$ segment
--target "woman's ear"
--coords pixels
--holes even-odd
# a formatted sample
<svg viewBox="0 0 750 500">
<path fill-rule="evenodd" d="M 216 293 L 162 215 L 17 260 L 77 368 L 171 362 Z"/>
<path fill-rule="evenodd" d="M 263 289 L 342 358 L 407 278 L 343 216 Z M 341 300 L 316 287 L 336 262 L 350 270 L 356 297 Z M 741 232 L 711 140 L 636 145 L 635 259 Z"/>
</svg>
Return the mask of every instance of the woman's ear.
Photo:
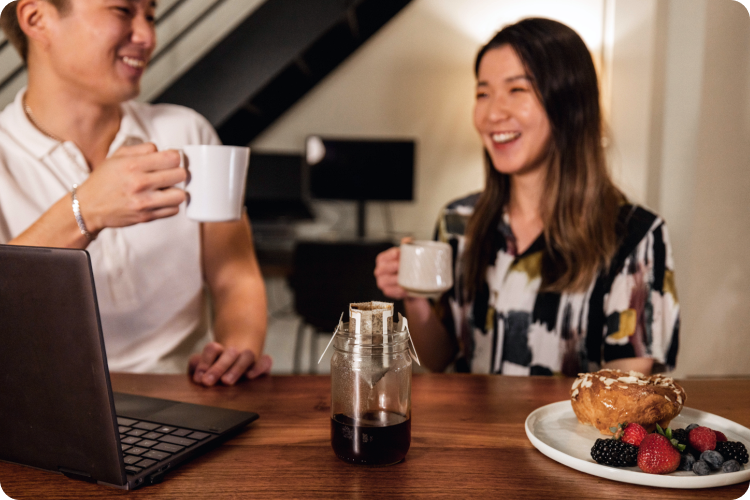
<svg viewBox="0 0 750 500">
<path fill-rule="evenodd" d="M 57 10 L 51 3 L 44 0 L 18 0 L 17 7 L 17 14 L 19 26 L 24 33 L 29 41 L 29 48 L 31 48 L 33 42 L 46 46 L 50 43 L 49 30 L 49 23 L 50 17 L 55 16 Z"/>
</svg>

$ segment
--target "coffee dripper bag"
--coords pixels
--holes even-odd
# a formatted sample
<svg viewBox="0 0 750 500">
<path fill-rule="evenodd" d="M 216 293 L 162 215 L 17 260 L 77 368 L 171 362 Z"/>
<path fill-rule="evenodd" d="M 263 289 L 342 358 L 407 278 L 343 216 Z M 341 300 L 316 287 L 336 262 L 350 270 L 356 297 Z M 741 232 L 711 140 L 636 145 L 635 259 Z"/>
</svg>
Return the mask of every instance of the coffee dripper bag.
<svg viewBox="0 0 750 500">
<path fill-rule="evenodd" d="M 371 302 L 353 303 L 349 305 L 349 334 L 354 334 L 360 345 L 368 345 L 377 346 L 383 344 L 385 336 L 393 330 L 393 304 L 384 302 L 372 301 Z M 373 359 L 370 369 L 361 374 L 371 388 L 388 372 L 389 360 L 385 357 L 378 359 Z"/>
<path fill-rule="evenodd" d="M 394 329 L 393 318 L 394 307 L 393 303 L 374 301 L 369 302 L 351 303 L 349 307 L 349 322 L 343 322 L 343 312 L 332 337 L 318 362 L 320 363 L 337 334 L 347 334 L 354 337 L 356 343 L 363 346 L 384 346 L 388 339 L 388 335 L 405 332 L 413 355 L 418 365 L 420 364 L 414 345 L 409 332 L 407 319 L 398 313 L 398 323 Z M 371 389 L 387 372 L 390 365 L 387 355 L 381 360 L 375 361 L 371 364 L 370 369 L 363 377 Z"/>
</svg>

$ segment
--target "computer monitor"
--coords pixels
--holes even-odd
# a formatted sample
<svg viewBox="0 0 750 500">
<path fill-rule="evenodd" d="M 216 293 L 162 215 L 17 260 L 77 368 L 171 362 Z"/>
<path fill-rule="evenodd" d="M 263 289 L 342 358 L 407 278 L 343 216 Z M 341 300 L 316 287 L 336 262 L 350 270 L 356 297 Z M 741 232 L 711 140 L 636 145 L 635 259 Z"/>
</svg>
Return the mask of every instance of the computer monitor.
<svg viewBox="0 0 750 500">
<path fill-rule="evenodd" d="M 310 193 L 313 198 L 337 200 L 378 201 L 413 200 L 415 145 L 414 140 L 342 139 L 311 136 L 307 138 L 305 158 L 309 169 Z"/>
<path fill-rule="evenodd" d="M 307 205 L 308 192 L 305 172 L 306 167 L 301 154 L 258 152 L 252 150 L 251 154 L 245 193 L 245 205 L 250 219 L 256 221 L 288 221 L 311 219 L 313 216 Z"/>
</svg>

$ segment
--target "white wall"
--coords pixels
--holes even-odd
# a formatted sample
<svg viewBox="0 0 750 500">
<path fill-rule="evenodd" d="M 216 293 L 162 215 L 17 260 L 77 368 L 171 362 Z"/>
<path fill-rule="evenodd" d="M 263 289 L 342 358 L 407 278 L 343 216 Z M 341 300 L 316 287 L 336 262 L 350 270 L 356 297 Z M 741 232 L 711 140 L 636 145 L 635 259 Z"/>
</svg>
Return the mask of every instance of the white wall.
<svg viewBox="0 0 750 500">
<path fill-rule="evenodd" d="M 502 25 L 532 14 L 561 20 L 579 31 L 591 49 L 603 76 L 605 105 L 611 129 L 610 157 L 614 175 L 631 198 L 661 213 L 667 221 L 673 245 L 678 289 L 682 310 L 682 333 L 677 375 L 750 375 L 750 281 L 750 195 L 750 17 L 741 5 L 730 0 L 573 0 L 564 1 L 416 0 L 251 145 L 257 149 L 301 151 L 307 134 L 380 137 L 412 137 L 418 140 L 416 202 L 394 204 L 394 230 L 429 238 L 439 208 L 449 200 L 482 187 L 481 147 L 471 124 L 474 82 L 471 68 L 477 48 Z M 324 204 L 322 228 L 309 227 L 307 232 L 326 230 L 335 223 L 336 230 L 354 228 L 352 211 Z M 384 229 L 380 211 L 371 209 L 369 222 L 374 234 Z"/>
<path fill-rule="evenodd" d="M 680 289 L 683 311 L 684 331 L 679 373 L 749 375 L 750 371 L 750 258 L 750 116 L 750 15 L 740 4 L 726 0 L 711 0 L 706 3 L 705 20 L 705 44 L 698 120 L 689 124 L 689 129 L 695 140 L 682 146 L 693 152 L 691 179 L 683 186 L 676 184 L 673 189 L 682 192 L 676 196 L 664 196 L 660 202 L 664 213 L 669 206 L 678 205 L 684 209 L 673 217 L 688 234 L 680 234 L 683 247 L 675 256 L 686 285 Z M 667 171 L 662 178 L 662 191 L 669 191 L 667 183 L 673 176 Z M 687 50 L 682 57 L 689 58 L 694 56 Z M 679 195 L 682 203 L 673 202 Z"/>
<path fill-rule="evenodd" d="M 682 308 L 681 345 L 676 376 L 725 375 L 750 375 L 750 310 L 745 306 L 750 300 L 750 260 L 744 252 L 750 242 L 750 159 L 750 15 L 741 4 L 728 0 L 622 0 L 617 2 L 616 33 L 612 62 L 613 83 L 611 124 L 614 141 L 611 156 L 616 175 L 630 196 L 659 212 L 668 223 L 676 268 L 677 286 Z"/>
</svg>

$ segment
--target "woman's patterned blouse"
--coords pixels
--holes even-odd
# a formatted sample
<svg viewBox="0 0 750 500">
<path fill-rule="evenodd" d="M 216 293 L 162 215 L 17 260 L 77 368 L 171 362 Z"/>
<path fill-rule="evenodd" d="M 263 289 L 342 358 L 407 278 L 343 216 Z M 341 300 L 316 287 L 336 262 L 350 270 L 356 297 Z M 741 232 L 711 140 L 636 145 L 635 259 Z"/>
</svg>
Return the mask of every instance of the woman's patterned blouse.
<svg viewBox="0 0 750 500">
<path fill-rule="evenodd" d="M 494 260 L 487 269 L 485 281 L 477 290 L 473 303 L 463 303 L 459 268 L 465 245 L 464 229 L 480 194 L 474 194 L 451 203 L 443 210 L 436 231 L 436 239 L 447 242 L 453 247 L 455 280 L 454 288 L 445 293 L 436 305 L 436 311 L 450 333 L 455 331 L 461 351 L 455 365 L 457 371 L 514 375 L 576 375 L 580 372 L 597 371 L 602 363 L 622 358 L 649 357 L 654 359 L 654 371 L 672 370 L 675 366 L 678 347 L 679 307 L 674 281 L 672 254 L 665 223 L 661 218 L 641 207 L 625 204 L 620 212 L 621 244 L 609 270 L 600 272 L 585 292 L 573 293 L 540 292 L 542 259 L 545 243 L 543 234 L 522 255 L 517 255 L 515 241 L 507 220 L 501 221 L 493 241 Z"/>
</svg>

